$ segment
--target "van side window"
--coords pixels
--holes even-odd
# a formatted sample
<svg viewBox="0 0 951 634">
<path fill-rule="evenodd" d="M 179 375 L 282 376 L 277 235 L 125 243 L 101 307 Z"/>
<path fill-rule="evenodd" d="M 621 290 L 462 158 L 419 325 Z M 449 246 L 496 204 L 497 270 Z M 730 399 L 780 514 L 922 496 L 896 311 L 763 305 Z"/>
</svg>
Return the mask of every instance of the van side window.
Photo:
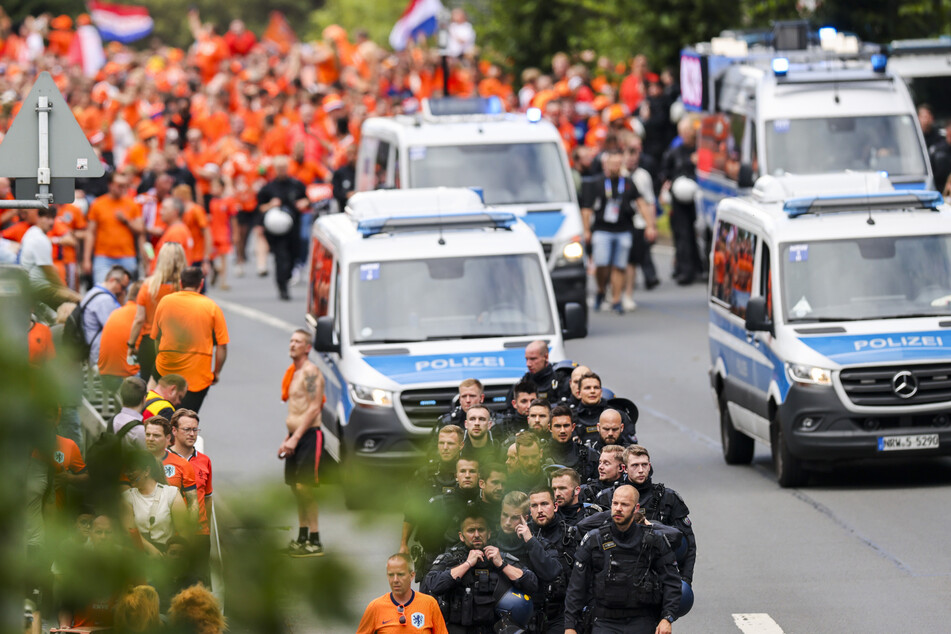
<svg viewBox="0 0 951 634">
<path fill-rule="evenodd" d="M 377 148 L 375 165 L 374 169 L 375 178 L 374 176 L 375 189 L 384 188 L 388 186 L 388 171 L 390 148 L 390 143 L 381 140 Z"/>
<path fill-rule="evenodd" d="M 702 120 L 698 144 L 698 169 L 719 174 L 733 181 L 738 181 L 740 168 L 744 156 L 749 156 L 755 173 L 756 167 L 756 149 L 753 137 L 752 126 L 745 115 L 733 113 L 720 113 L 707 116 Z"/>
<path fill-rule="evenodd" d="M 754 258 L 757 236 L 750 231 L 726 222 L 719 222 L 714 244 L 714 273 L 712 287 L 712 296 L 715 301 L 723 305 L 740 318 L 745 318 L 746 306 L 751 296 L 754 265 Z"/>
<path fill-rule="evenodd" d="M 308 312 L 315 317 L 326 316 L 329 312 L 329 304 L 331 284 L 333 269 L 333 254 L 318 240 L 314 240 L 311 264 L 313 285 L 309 293 Z"/>
</svg>

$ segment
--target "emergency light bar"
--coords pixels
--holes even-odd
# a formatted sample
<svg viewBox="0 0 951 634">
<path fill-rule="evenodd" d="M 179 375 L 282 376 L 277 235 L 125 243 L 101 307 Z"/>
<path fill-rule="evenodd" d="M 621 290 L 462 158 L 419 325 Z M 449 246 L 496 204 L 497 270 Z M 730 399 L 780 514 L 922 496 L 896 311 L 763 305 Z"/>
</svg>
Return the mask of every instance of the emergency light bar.
<svg viewBox="0 0 951 634">
<path fill-rule="evenodd" d="M 432 98 L 424 100 L 424 114 L 433 117 L 448 117 L 474 115 L 499 115 L 505 113 L 501 100 L 496 96 L 490 97 L 458 98 Z"/>
<path fill-rule="evenodd" d="M 371 218 L 357 222 L 357 230 L 366 238 L 376 235 L 419 231 L 430 231 L 440 228 L 449 230 L 485 228 L 511 230 L 517 220 L 515 214 L 507 212 L 463 212 L 451 214 L 411 216 L 381 217 Z"/>
<path fill-rule="evenodd" d="M 844 196 L 813 196 L 790 199 L 784 203 L 783 209 L 791 219 L 808 214 L 813 214 L 860 211 L 878 211 L 912 209 L 929 209 L 936 212 L 944 201 L 941 193 L 933 191 L 903 191 L 899 192 L 886 192 Z"/>
</svg>

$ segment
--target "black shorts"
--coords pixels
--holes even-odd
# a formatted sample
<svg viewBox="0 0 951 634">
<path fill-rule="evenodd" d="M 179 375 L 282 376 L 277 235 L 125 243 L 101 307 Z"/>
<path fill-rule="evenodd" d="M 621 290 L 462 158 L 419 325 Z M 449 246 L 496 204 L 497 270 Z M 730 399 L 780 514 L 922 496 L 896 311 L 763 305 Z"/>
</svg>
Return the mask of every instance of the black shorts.
<svg viewBox="0 0 951 634">
<path fill-rule="evenodd" d="M 235 215 L 239 225 L 251 227 L 257 226 L 261 224 L 263 219 L 263 215 L 260 211 L 254 210 L 256 211 L 241 211 Z"/>
<path fill-rule="evenodd" d="M 299 441 L 294 453 L 284 458 L 285 464 L 285 483 L 292 486 L 298 484 L 315 486 L 319 484 L 318 470 L 323 443 L 323 434 L 320 428 L 314 427 L 306 431 Z"/>
<path fill-rule="evenodd" d="M 633 232 L 632 246 L 629 251 L 628 264 L 636 266 L 640 266 L 648 252 L 650 245 L 647 241 L 644 230 L 635 228 Z"/>
</svg>

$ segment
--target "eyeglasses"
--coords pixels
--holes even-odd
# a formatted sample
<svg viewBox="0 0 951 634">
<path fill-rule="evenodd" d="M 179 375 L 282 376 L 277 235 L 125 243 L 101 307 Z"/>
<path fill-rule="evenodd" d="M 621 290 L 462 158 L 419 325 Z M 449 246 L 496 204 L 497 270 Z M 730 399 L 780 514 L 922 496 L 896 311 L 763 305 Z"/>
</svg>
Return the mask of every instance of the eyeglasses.
<svg viewBox="0 0 951 634">
<path fill-rule="evenodd" d="M 194 428 L 178 428 L 181 433 L 186 434 L 196 434 L 200 433 L 200 428 L 196 427 Z"/>
<path fill-rule="evenodd" d="M 404 612 L 404 606 L 402 605 L 398 605 L 397 610 L 400 616 L 399 617 L 399 622 L 402 626 L 406 624 L 406 618 Z"/>
</svg>

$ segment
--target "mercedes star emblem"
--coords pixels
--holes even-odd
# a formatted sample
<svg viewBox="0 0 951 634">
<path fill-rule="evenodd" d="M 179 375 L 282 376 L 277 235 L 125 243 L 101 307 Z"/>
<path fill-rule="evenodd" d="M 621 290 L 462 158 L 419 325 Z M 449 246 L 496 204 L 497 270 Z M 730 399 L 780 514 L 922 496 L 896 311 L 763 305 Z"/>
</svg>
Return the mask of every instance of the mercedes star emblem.
<svg viewBox="0 0 951 634">
<path fill-rule="evenodd" d="M 911 371 L 904 370 L 895 374 L 891 381 L 892 390 L 897 396 L 903 399 L 908 399 L 914 396 L 918 392 L 919 386 L 918 381 Z"/>
</svg>

